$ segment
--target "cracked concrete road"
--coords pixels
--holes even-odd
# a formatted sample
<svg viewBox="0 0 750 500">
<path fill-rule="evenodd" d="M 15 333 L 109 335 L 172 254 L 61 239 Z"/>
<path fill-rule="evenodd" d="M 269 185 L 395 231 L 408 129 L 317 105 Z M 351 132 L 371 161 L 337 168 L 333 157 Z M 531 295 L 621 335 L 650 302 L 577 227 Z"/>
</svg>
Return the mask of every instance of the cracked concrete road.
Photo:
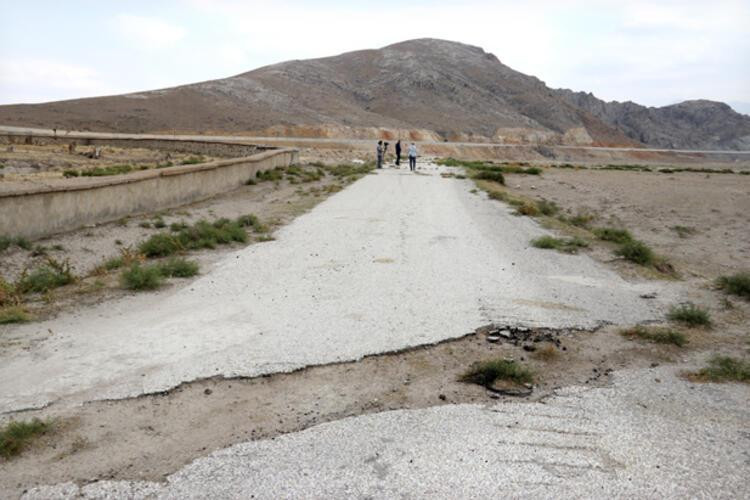
<svg viewBox="0 0 750 500">
<path fill-rule="evenodd" d="M 747 498 L 750 493 L 747 482 L 750 471 L 750 390 L 743 384 L 692 384 L 676 377 L 674 365 L 656 369 L 617 372 L 613 385 L 606 388 L 571 387 L 539 403 L 505 403 L 493 405 L 450 405 L 421 410 L 402 410 L 344 419 L 273 439 L 239 444 L 197 460 L 160 482 L 102 481 L 79 487 L 71 482 L 29 490 L 26 499 L 77 498 L 337 498 L 476 498 L 480 497 L 579 498 Z"/>
<path fill-rule="evenodd" d="M 387 169 L 366 177 L 332 197 L 278 232 L 276 241 L 248 246 L 230 255 L 193 283 L 156 294 L 137 295 L 61 316 L 48 322 L 4 328 L 11 336 L 40 338 L 26 351 L 7 349 L 0 362 L 0 413 L 58 402 L 73 404 L 89 400 L 126 397 L 166 390 L 187 381 L 214 376 L 253 376 L 344 360 L 454 338 L 490 322 L 556 327 L 567 326 L 591 327 L 603 322 L 628 323 L 661 318 L 667 306 L 676 300 L 676 286 L 662 283 L 629 283 L 584 255 L 573 256 L 531 248 L 528 241 L 546 232 L 529 218 L 512 216 L 507 206 L 470 192 L 470 182 L 441 178 L 437 167 L 430 166 L 425 176 Z M 641 292 L 659 292 L 656 300 L 640 299 Z"/>
</svg>

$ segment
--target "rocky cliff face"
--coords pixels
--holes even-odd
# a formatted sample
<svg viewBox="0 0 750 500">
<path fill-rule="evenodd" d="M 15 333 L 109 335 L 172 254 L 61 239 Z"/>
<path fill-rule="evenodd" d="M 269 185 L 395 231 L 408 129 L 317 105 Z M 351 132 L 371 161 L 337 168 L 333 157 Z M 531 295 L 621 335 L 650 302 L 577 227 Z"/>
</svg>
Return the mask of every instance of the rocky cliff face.
<svg viewBox="0 0 750 500">
<path fill-rule="evenodd" d="M 605 102 L 588 93 L 565 90 L 557 90 L 556 94 L 573 105 L 590 113 L 606 123 L 621 130 L 632 139 L 648 145 L 662 148 L 687 149 L 750 150 L 750 117 L 736 112 L 726 104 L 707 100 L 695 100 L 658 108 L 642 106 L 632 102 Z"/>
<path fill-rule="evenodd" d="M 306 135 L 347 135 L 360 137 L 382 129 L 453 140 L 610 145 L 648 145 L 660 147 L 750 149 L 750 117 L 735 113 L 726 105 L 701 100 L 662 108 L 646 108 L 633 103 L 606 103 L 589 94 L 550 89 L 539 79 L 515 71 L 481 48 L 443 40 L 421 39 L 396 44 L 381 49 L 352 52 L 327 58 L 279 63 L 225 79 L 135 94 L 30 105 L 0 106 L 0 124 L 131 132 L 164 131 L 209 131 L 282 134 L 289 131 Z"/>
</svg>

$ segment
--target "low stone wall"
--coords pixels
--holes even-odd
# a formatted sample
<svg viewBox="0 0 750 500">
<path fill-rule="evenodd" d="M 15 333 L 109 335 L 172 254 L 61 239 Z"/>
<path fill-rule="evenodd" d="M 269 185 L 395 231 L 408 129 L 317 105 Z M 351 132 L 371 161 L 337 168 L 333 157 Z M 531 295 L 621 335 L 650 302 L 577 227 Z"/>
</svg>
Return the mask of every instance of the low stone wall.
<svg viewBox="0 0 750 500">
<path fill-rule="evenodd" d="M 0 193 L 0 235 L 35 238 L 75 229 L 88 225 L 112 221 L 128 215 L 165 209 L 208 198 L 234 189 L 242 185 L 259 171 L 281 166 L 285 167 L 297 162 L 297 151 L 293 149 L 276 149 L 245 157 L 194 165 L 187 165 L 148 170 L 123 175 L 93 178 L 68 179 L 55 185 L 37 186 Z"/>
<path fill-rule="evenodd" d="M 4 133 L 0 135 L 0 144 L 67 145 L 73 143 L 79 145 L 110 146 L 129 148 L 137 148 L 154 149 L 164 151 L 207 155 L 217 157 L 230 157 L 249 156 L 259 152 L 269 150 L 270 148 L 256 145 L 222 141 L 177 139 L 145 137 L 122 138 L 115 135 L 108 137 L 82 136 L 42 134 Z"/>
</svg>

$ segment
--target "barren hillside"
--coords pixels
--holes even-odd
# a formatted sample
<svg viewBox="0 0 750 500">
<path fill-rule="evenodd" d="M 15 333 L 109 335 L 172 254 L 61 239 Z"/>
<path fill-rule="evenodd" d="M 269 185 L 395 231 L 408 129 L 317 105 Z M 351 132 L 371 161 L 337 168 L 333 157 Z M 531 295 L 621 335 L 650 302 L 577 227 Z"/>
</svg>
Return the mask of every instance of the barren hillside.
<svg viewBox="0 0 750 500">
<path fill-rule="evenodd" d="M 419 39 L 396 44 L 381 49 L 358 51 L 327 58 L 283 62 L 224 79 L 141 93 L 30 105 L 0 106 L 0 124 L 131 132 L 198 131 L 239 132 L 278 135 L 348 136 L 373 137 L 379 128 L 411 134 L 414 138 L 607 145 L 648 145 L 693 148 L 745 149 L 750 143 L 750 119 L 719 103 L 688 103 L 656 109 L 629 103 L 605 103 L 590 95 L 550 89 L 540 80 L 513 70 L 479 47 L 433 39 Z"/>
</svg>

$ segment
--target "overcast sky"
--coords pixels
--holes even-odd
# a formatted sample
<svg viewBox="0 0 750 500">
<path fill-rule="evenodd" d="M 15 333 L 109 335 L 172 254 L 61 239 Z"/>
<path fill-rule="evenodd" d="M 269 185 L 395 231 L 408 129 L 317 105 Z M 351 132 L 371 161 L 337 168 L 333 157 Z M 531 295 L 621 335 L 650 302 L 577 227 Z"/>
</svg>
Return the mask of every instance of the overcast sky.
<svg viewBox="0 0 750 500">
<path fill-rule="evenodd" d="M 750 103 L 750 0 L 615 1 L 553 0 L 528 1 L 480 0 L 450 1 L 309 1 L 285 0 L 266 1 L 212 0 L 132 1 L 87 0 L 0 0 L 0 103 L 35 102 L 145 90 L 229 76 L 285 60 L 327 56 L 358 49 L 376 48 L 407 39 L 426 37 L 442 38 L 481 46 L 515 69 L 538 77 L 551 86 L 589 91 L 606 100 L 630 100 L 649 105 L 664 105 L 688 99 L 705 98 L 734 103 Z"/>
</svg>

